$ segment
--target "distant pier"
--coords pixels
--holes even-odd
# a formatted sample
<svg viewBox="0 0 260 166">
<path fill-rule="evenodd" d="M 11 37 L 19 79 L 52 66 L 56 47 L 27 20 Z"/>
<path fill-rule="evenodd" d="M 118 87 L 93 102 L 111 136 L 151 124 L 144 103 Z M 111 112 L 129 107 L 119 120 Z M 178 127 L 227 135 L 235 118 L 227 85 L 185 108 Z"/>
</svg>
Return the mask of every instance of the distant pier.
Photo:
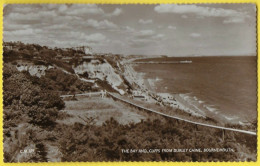
<svg viewBox="0 0 260 166">
<path fill-rule="evenodd" d="M 191 61 L 186 61 L 188 60 L 184 61 L 168 61 L 156 62 L 152 61 L 144 62 L 129 62 L 132 64 L 189 64 L 193 62 Z"/>
</svg>

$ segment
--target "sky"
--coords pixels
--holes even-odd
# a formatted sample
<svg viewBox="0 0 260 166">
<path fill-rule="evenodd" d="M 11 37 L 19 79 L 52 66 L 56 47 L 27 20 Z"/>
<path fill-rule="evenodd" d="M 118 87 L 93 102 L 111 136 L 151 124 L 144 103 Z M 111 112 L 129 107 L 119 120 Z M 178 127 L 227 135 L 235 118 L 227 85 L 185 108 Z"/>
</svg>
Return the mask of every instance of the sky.
<svg viewBox="0 0 260 166">
<path fill-rule="evenodd" d="M 114 53 L 128 55 L 147 55 L 188 56 L 251 55 L 256 55 L 256 6 L 253 4 L 196 4 L 186 5 L 168 4 L 146 5 L 115 5 L 77 4 L 10 4 L 4 6 L 4 41 L 21 41 L 25 43 L 35 43 L 52 47 L 59 47 L 64 48 L 76 46 L 88 46 L 92 47 L 94 52 L 99 53 Z"/>
</svg>

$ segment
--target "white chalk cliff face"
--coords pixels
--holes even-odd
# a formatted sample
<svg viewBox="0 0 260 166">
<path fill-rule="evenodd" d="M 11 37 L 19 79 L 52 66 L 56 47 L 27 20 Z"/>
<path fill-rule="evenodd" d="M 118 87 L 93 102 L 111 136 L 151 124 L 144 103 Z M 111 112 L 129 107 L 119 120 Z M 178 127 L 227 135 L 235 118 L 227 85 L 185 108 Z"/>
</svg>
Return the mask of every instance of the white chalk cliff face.
<svg viewBox="0 0 260 166">
<path fill-rule="evenodd" d="M 121 89 L 117 88 L 123 83 L 122 77 L 121 79 L 120 75 L 116 74 L 115 70 L 113 68 L 108 62 L 102 63 L 98 60 L 91 60 L 91 62 L 84 62 L 81 65 L 73 67 L 76 74 L 84 74 L 86 71 L 88 74 L 89 78 L 93 78 L 91 79 L 97 78 L 103 81 L 107 81 L 113 88 L 121 94 L 125 94 L 125 92 Z"/>
<path fill-rule="evenodd" d="M 52 66 L 36 65 L 18 65 L 20 66 L 16 66 L 17 70 L 21 72 L 22 71 L 27 71 L 31 74 L 29 75 L 40 77 L 44 75 L 45 75 L 45 71 L 50 69 L 54 67 Z"/>
</svg>

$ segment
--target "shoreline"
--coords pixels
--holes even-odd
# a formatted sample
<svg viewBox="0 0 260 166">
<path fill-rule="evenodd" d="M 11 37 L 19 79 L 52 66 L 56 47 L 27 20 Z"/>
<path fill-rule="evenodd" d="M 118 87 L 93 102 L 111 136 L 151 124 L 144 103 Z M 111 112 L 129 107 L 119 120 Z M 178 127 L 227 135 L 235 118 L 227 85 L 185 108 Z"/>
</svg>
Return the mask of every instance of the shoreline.
<svg viewBox="0 0 260 166">
<path fill-rule="evenodd" d="M 127 80 L 132 84 L 137 84 L 137 86 L 136 90 L 137 90 L 141 91 L 143 96 L 144 95 L 147 99 L 148 97 L 148 102 L 151 102 L 158 103 L 161 105 L 169 105 L 174 108 L 178 108 L 182 110 L 195 116 L 200 117 L 206 118 L 205 114 L 202 110 L 198 109 L 195 111 L 193 110 L 194 106 L 193 106 L 184 99 L 183 98 L 182 94 L 177 94 L 173 95 L 168 93 L 159 93 L 153 90 L 152 88 L 158 80 L 148 79 L 149 80 L 144 79 L 144 73 L 137 73 L 131 63 L 124 63 L 123 66 L 125 67 L 125 71 L 124 75 Z M 153 98 L 152 102 L 150 98 L 151 97 Z M 153 85 L 150 84 L 152 83 Z"/>
<path fill-rule="evenodd" d="M 135 84 L 138 86 L 135 86 L 135 90 L 139 91 L 147 100 L 147 103 L 153 103 L 158 104 L 162 106 L 169 106 L 172 108 L 179 109 L 182 111 L 192 115 L 192 116 L 202 118 L 206 120 L 207 118 L 212 119 L 218 123 L 222 125 L 232 124 L 235 125 L 248 126 L 247 124 L 240 121 L 236 122 L 232 121 L 233 119 L 237 119 L 240 117 L 229 117 L 225 115 L 219 114 L 218 110 L 211 105 L 209 105 L 205 104 L 205 101 L 199 100 L 196 96 L 192 96 L 190 93 L 178 94 L 163 93 L 159 93 L 152 89 L 154 88 L 157 81 L 161 81 L 162 80 L 158 78 L 154 79 L 144 79 L 144 77 L 145 73 L 137 73 L 134 68 L 133 64 L 128 63 L 135 60 L 136 59 L 131 59 L 133 60 L 124 61 L 122 63 L 125 68 L 124 76 L 132 85 Z"/>
</svg>

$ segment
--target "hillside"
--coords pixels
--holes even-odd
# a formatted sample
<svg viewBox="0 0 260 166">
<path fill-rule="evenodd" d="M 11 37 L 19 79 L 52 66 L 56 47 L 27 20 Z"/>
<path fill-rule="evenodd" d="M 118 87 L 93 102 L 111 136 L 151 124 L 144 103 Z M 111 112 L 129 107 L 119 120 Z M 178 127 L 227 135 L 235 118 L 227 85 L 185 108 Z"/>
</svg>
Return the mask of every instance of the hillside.
<svg viewBox="0 0 260 166">
<path fill-rule="evenodd" d="M 226 132 L 224 139 L 221 130 L 195 126 L 189 123 L 174 120 L 140 110 L 115 100 L 107 96 L 103 97 L 93 95 L 78 97 L 74 94 L 94 94 L 94 92 L 107 91 L 134 102 L 133 94 L 139 89 L 143 90 L 141 94 L 147 96 L 146 101 L 135 101 L 139 103 L 144 103 L 158 110 L 173 114 L 178 114 L 195 119 L 191 114 L 172 108 L 167 107 L 163 101 L 158 102 L 157 96 L 152 96 L 147 90 L 141 89 L 139 84 L 135 83 L 135 76 L 128 76 L 133 72 L 123 65 L 125 60 L 119 55 L 86 55 L 82 50 L 72 49 L 49 48 L 44 46 L 16 42 L 4 44 L 9 46 L 4 47 L 3 87 L 4 113 L 4 156 L 5 162 L 35 162 L 60 161 L 163 161 L 256 161 L 256 137 L 244 134 L 240 134 L 233 132 Z M 212 152 L 202 153 L 198 152 L 180 153 L 165 153 L 154 149 L 206 149 L 210 148 L 221 149 L 233 149 L 233 151 L 216 153 Z M 123 153 L 121 149 L 137 149 L 144 150 L 140 153 Z M 198 120 L 214 123 L 214 120 L 197 117 Z M 30 154 L 20 153 L 21 151 L 30 149 L 34 151 Z M 64 98 L 59 97 L 70 93 L 72 97 Z"/>
<path fill-rule="evenodd" d="M 113 59 L 113 55 L 94 55 L 94 56 L 85 54 L 80 50 L 68 49 L 70 48 L 62 49 L 57 48 L 53 49 L 44 46 L 25 44 L 18 42 L 13 43 L 7 43 L 4 45 L 12 46 L 12 49 L 5 47 L 4 54 L 4 62 L 12 65 L 16 67 L 18 71 L 28 71 L 32 76 L 36 76 L 40 78 L 43 76 L 44 78 L 49 77 L 53 78 L 52 74 L 56 73 L 58 75 L 71 75 L 71 77 L 78 77 L 78 80 L 90 84 L 94 84 L 90 87 L 100 91 L 101 89 L 109 91 L 117 92 L 123 95 L 129 87 L 125 84 L 125 80 L 121 74 L 120 67 L 118 63 L 115 66 Z M 69 91 L 66 92 L 70 93 Z"/>
</svg>

